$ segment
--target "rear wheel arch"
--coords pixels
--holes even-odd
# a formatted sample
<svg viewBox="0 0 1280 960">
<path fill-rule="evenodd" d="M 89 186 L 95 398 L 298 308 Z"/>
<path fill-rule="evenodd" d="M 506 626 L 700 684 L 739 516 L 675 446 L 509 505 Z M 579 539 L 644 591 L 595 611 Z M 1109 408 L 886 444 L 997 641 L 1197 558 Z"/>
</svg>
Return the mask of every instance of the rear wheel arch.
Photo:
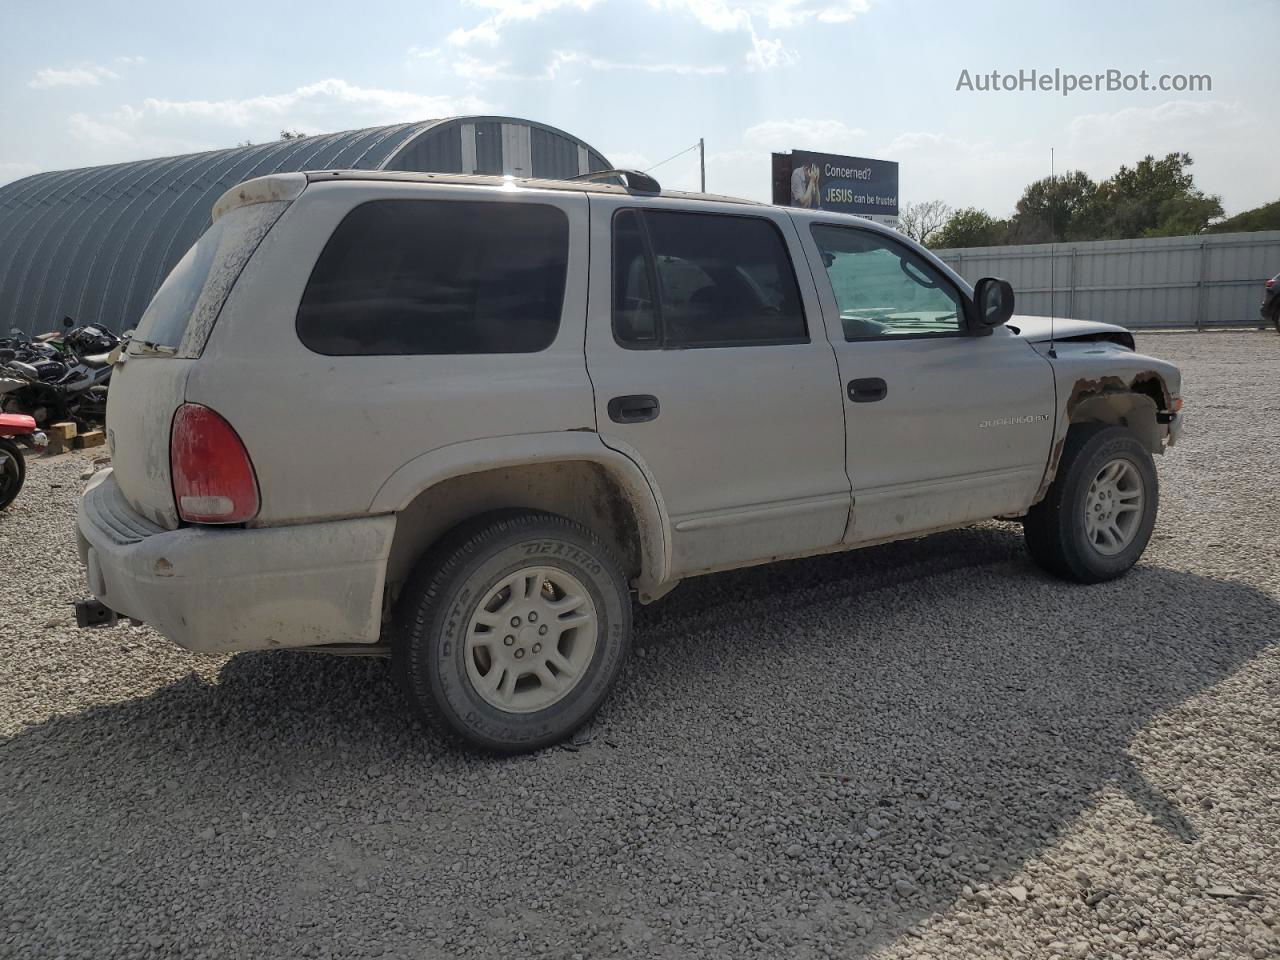
<svg viewBox="0 0 1280 960">
<path fill-rule="evenodd" d="M 579 523 L 599 537 L 617 557 L 643 602 L 662 594 L 668 566 L 664 513 L 646 478 L 634 464 L 600 444 L 605 454 L 598 459 L 587 458 L 582 450 L 563 459 L 543 459 L 521 462 L 471 462 L 471 469 L 448 473 L 425 485 L 394 511 L 397 517 L 396 532 L 389 555 L 383 609 L 390 612 L 413 569 L 432 548 L 456 530 L 482 516 L 513 509 L 543 512 Z"/>
</svg>

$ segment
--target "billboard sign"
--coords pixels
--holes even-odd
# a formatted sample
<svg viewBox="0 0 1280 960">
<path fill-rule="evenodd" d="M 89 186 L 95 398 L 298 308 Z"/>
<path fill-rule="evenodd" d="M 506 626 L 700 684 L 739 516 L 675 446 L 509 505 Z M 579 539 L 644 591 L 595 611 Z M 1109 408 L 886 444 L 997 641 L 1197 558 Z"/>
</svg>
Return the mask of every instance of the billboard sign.
<svg viewBox="0 0 1280 960">
<path fill-rule="evenodd" d="M 898 212 L 898 163 L 890 161 L 796 150 L 789 154 L 773 153 L 773 203 L 781 205 L 819 209 L 879 219 L 896 219 Z"/>
</svg>

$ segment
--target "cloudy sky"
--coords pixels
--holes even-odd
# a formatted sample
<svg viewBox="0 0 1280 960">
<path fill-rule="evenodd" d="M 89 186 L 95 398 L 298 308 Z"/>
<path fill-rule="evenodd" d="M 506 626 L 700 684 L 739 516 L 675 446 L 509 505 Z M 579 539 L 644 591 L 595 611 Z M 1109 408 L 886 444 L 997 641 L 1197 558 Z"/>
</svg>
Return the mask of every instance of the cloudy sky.
<svg viewBox="0 0 1280 960">
<path fill-rule="evenodd" d="M 42 171 L 272 140 L 284 126 L 314 133 L 464 113 L 509 114 L 547 122 L 585 138 L 619 166 L 649 167 L 705 136 L 710 190 L 767 200 L 770 151 L 803 148 L 898 160 L 903 200 L 934 199 L 1008 213 L 1026 182 L 1047 174 L 1051 145 L 1060 170 L 1079 168 L 1098 178 L 1147 153 L 1191 152 L 1199 185 L 1222 196 L 1229 213 L 1280 198 L 1279 2 L 1275 0 L 1004 2 L 960 3 L 953 0 L 565 0 L 383 0 L 376 4 L 314 2 L 283 13 L 273 4 L 223 0 L 216 4 L 0 1 L 0 182 Z M 1058 70 L 1080 73 L 1205 74 L 1213 87 L 1208 91 L 992 92 L 956 89 L 962 75 Z M 655 170 L 663 184 L 686 189 L 697 185 L 697 155 L 686 155 Z"/>
</svg>

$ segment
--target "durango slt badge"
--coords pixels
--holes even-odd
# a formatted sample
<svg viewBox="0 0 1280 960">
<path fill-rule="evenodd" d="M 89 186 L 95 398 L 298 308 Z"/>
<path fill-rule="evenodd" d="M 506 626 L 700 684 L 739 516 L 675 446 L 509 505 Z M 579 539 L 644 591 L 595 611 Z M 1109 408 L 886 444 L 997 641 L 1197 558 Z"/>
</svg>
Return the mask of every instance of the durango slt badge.
<svg viewBox="0 0 1280 960">
<path fill-rule="evenodd" d="M 1037 414 L 1014 417 L 996 418 L 982 421 L 979 424 L 979 429 L 984 428 L 1013 425 L 1018 424 L 1028 424 L 1046 421 L 1050 418 L 1048 414 Z"/>
</svg>

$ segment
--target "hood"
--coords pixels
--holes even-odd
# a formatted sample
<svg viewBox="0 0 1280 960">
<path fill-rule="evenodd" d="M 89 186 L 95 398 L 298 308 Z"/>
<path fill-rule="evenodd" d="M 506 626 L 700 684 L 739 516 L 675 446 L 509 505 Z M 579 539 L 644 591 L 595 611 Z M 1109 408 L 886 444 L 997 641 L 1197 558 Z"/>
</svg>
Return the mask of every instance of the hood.
<svg viewBox="0 0 1280 960">
<path fill-rule="evenodd" d="M 1124 327 L 1097 321 L 1060 318 L 1055 318 L 1052 322 L 1054 339 L 1063 340 L 1099 334 L 1129 333 Z M 1046 316 L 1014 315 L 1008 322 L 1009 327 L 1016 328 L 1021 336 L 1033 342 L 1047 342 L 1050 338 L 1051 320 Z"/>
</svg>

